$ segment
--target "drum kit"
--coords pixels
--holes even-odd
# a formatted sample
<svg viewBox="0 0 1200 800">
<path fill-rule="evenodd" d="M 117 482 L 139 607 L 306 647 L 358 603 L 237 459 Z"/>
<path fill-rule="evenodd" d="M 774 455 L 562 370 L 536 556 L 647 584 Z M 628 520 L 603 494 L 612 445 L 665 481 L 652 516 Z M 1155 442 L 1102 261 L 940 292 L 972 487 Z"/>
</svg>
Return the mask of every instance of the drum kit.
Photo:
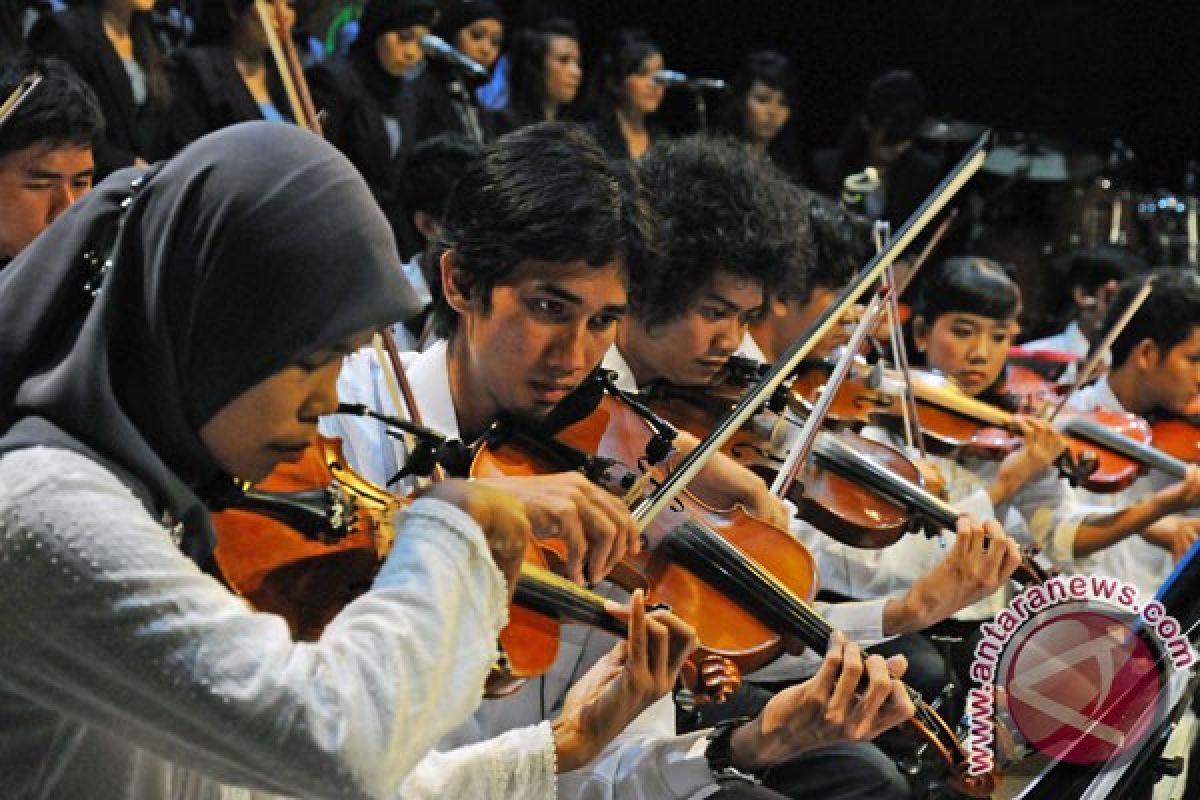
<svg viewBox="0 0 1200 800">
<path fill-rule="evenodd" d="M 1030 333 L 1050 322 L 1058 308 L 1061 270 L 1069 254 L 1102 246 L 1115 247 L 1144 258 L 1148 264 L 1200 268 L 1200 165 L 1189 163 L 1180 191 L 1160 189 L 1149 191 L 1135 185 L 1130 175 L 1135 155 L 1122 141 L 1115 139 L 1107 158 L 1034 134 L 1012 133 L 1002 136 L 984 164 L 973 209 L 975 222 L 966 242 L 969 252 L 1012 264 L 1026 293 L 1024 327 Z M 973 141 L 986 129 L 983 125 L 944 117 L 925 120 L 915 136 L 924 146 L 942 150 L 949 155 Z"/>
</svg>

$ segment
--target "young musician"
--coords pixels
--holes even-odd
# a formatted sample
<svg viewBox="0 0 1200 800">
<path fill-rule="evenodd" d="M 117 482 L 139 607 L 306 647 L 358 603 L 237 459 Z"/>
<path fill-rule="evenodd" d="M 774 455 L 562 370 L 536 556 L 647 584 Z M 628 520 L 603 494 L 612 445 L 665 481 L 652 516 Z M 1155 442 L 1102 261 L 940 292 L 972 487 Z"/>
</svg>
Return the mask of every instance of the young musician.
<svg viewBox="0 0 1200 800">
<path fill-rule="evenodd" d="M 618 330 L 617 345 L 604 360 L 626 388 L 648 387 L 659 380 L 682 386 L 704 386 L 716 380 L 731 355 L 742 345 L 749 326 L 763 318 L 766 299 L 774 293 L 785 270 L 793 286 L 812 257 L 806 246 L 805 206 L 781 172 L 742 149 L 696 137 L 659 146 L 646 157 L 640 172 L 665 229 L 663 256 L 649 273 L 635 282 L 631 319 Z M 966 538 L 956 538 L 951 549 L 912 567 L 910 581 L 891 592 L 862 594 L 846 591 L 840 576 L 846 568 L 826 554 L 842 548 L 834 540 L 802 522 L 791 527 L 817 557 L 822 586 L 854 599 L 878 599 L 874 603 L 833 605 L 828 612 L 859 641 L 877 642 L 888 636 L 921 630 L 996 590 L 1017 565 L 1017 547 L 995 528 L 996 540 L 1006 543 L 973 562 Z M 944 686 L 944 665 L 929 645 L 905 640 L 901 645 L 913 659 L 919 659 L 919 685 L 935 694 Z M 757 677 L 774 680 L 793 677 L 803 664 L 782 664 Z"/>
<path fill-rule="evenodd" d="M 505 132 L 536 122 L 565 118 L 577 97 L 583 77 L 582 54 L 578 27 L 569 19 L 553 17 L 539 22 L 534 26 L 516 31 L 510 51 L 510 95 L 508 105 L 499 114 L 499 123 Z"/>
<path fill-rule="evenodd" d="M 416 143 L 415 102 L 411 85 L 426 64 L 420 38 L 429 33 L 438 12 L 435 0 L 370 0 L 364 7 L 359 33 L 347 57 L 327 60 L 310 69 L 307 74 L 315 106 L 323 111 L 322 122 L 324 136 L 349 158 L 366 180 L 393 227 L 402 256 L 408 257 L 422 248 L 409 216 L 414 212 L 403 203 L 405 159 Z"/>
<path fill-rule="evenodd" d="M 70 64 L 95 92 L 105 121 L 104 135 L 95 148 L 98 180 L 120 167 L 156 160 L 165 153 L 165 139 L 171 104 L 171 91 L 165 67 L 165 54 L 151 23 L 154 0 L 73 0 L 65 11 L 43 15 L 29 32 L 28 45 L 35 54 L 60 58 Z"/>
<path fill-rule="evenodd" d="M 77 199 L 91 188 L 94 173 L 93 146 L 103 133 L 104 123 L 94 92 L 64 63 L 57 60 L 25 57 L 0 72 L 0 102 L 7 98 L 29 74 L 37 73 L 42 79 L 12 113 L 0 129 L 0 270 Z"/>
<path fill-rule="evenodd" d="M 195 28 L 189 46 L 172 53 L 170 70 L 174 99 L 168 136 L 172 152 L 206 133 L 243 121 L 264 120 L 275 122 L 295 122 L 284 85 L 271 53 L 266 31 L 255 0 L 206 0 L 199 5 Z M 270 7 L 272 20 L 282 7 L 284 28 L 290 31 L 295 18 L 295 12 L 284 4 Z"/>
<path fill-rule="evenodd" d="M 395 317 L 400 277 L 390 233 L 353 168 L 326 143 L 294 128 L 259 124 L 236 126 L 199 141 L 160 168 L 120 172 L 94 190 L 0 275 L 0 530 L 0 594 L 8 611 L 0 622 L 4 667 L 0 704 L 10 724 L 0 738 L 0 771 L 11 796 L 209 798 L 228 786 L 295 796 L 355 797 L 441 796 L 425 789 L 454 763 L 431 763 L 404 782 L 434 741 L 474 710 L 507 609 L 506 575 L 511 582 L 524 550 L 528 521 L 511 500 L 467 483 L 445 483 L 411 505 L 398 524 L 399 535 L 372 587 L 342 610 L 317 642 L 295 643 L 283 618 L 254 612 L 210 573 L 213 530 L 205 504 L 236 498 L 232 477 L 259 480 L 281 461 L 297 459 L 316 434 L 316 418 L 334 410 L 340 357 Z M 518 769 L 485 760 L 488 769 Z"/>
<path fill-rule="evenodd" d="M 761 157 L 769 158 L 795 180 L 802 180 L 803 170 L 800 149 L 789 125 L 797 98 L 797 86 L 794 71 L 788 58 L 776 50 L 754 50 L 747 55 L 731 83 L 731 91 L 722 112 L 721 120 L 723 129 L 745 142 Z"/>
<path fill-rule="evenodd" d="M 422 420 L 444 434 L 470 441 L 482 435 L 500 412 L 541 419 L 591 372 L 615 338 L 628 303 L 628 276 L 649 269 L 647 248 L 653 245 L 650 216 L 633 180 L 609 161 L 590 138 L 573 126 L 542 122 L 500 138 L 465 175 L 447 213 L 443 235 L 447 249 L 441 261 L 445 297 L 438 309 L 448 341 L 404 362 Z M 857 648 L 838 638 L 814 679 L 779 695 L 754 721 L 729 734 L 734 766 L 747 771 L 800 758 L 796 768 L 835 796 L 906 797 L 907 787 L 890 764 L 861 761 L 861 748 L 816 750 L 823 745 L 868 739 L 912 711 L 889 688 L 901 665 L 861 656 Z M 559 797 L 686 797 L 715 788 L 703 732 L 677 736 L 672 705 L 662 700 L 585 769 L 558 777 Z M 574 539 L 573 558 L 593 580 L 606 574 L 619 552 L 638 546 L 624 534 L 633 524 L 619 500 L 573 474 L 490 480 L 525 499 L 534 528 Z M 448 747 L 538 722 L 553 713 L 581 672 L 609 647 L 607 636 L 576 626 L 566 626 L 560 658 L 541 686 L 530 686 L 512 699 L 486 703 L 473 722 L 443 743 Z M 704 470 L 693 488 L 721 506 L 740 501 L 763 514 L 777 513 L 761 481 L 721 457 Z M 341 421 L 351 461 L 386 480 L 406 456 L 365 425 Z M 342 399 L 394 410 L 375 358 L 361 353 L 349 359 L 340 382 Z M 847 689 L 865 670 L 871 685 L 860 701 Z"/>
<path fill-rule="evenodd" d="M 740 353 L 770 363 L 784 353 L 820 316 L 874 253 L 870 222 L 822 196 L 798 188 L 802 203 L 808 205 L 808 222 L 815 248 L 814 258 L 811 263 L 794 265 L 783 278 L 760 317 L 750 322 L 748 338 L 743 341 Z M 856 308 L 811 353 L 812 358 L 824 358 L 847 341 L 858 313 Z"/>
<path fill-rule="evenodd" d="M 446 132 L 462 135 L 481 145 L 491 140 L 496 135 L 493 114 L 480 106 L 475 90 L 480 79 L 445 61 L 432 59 L 421 76 L 414 80 L 415 136 L 418 141 Z M 499 57 L 504 37 L 504 20 L 499 5 L 489 0 L 450 0 L 444 4 L 435 31 L 441 38 L 484 69 L 490 71 Z"/>
<path fill-rule="evenodd" d="M 1143 415 L 1181 413 L 1200 396 L 1200 283 L 1194 273 L 1177 268 L 1163 268 L 1125 281 L 1114 297 L 1100 332 L 1113 325 L 1147 277 L 1154 277 L 1154 289 L 1111 347 L 1112 371 L 1070 397 L 1070 407 L 1081 410 L 1104 409 Z M 1082 567 L 1133 582 L 1146 596 L 1155 592 L 1174 564 L 1200 536 L 1200 519 L 1172 514 L 1144 527 L 1140 536 L 1129 537 L 1099 553 L 1094 561 L 1083 561 Z M 1197 491 L 1180 486 L 1171 487 L 1168 477 L 1154 470 L 1122 492 L 1105 495 L 1077 490 L 1081 500 L 1089 505 L 1116 508 L 1133 506 L 1140 501 L 1160 501 L 1177 512 L 1195 508 L 1200 502 Z M 1194 474 L 1187 483 L 1195 485 Z"/>
<path fill-rule="evenodd" d="M 1022 349 L 1034 352 L 1048 350 L 1073 356 L 1076 363 L 1070 363 L 1057 377 L 1058 382 L 1070 386 L 1074 381 L 1077 363 L 1086 359 L 1093 344 L 1099 341 L 1104 331 L 1102 326 L 1106 313 L 1121 280 L 1145 271 L 1147 267 L 1143 259 L 1116 247 L 1103 246 L 1073 253 L 1069 259 L 1060 314 L 1066 318 L 1066 324 L 1059 333 L 1022 344 Z"/>
<path fill-rule="evenodd" d="M 1053 464 L 1066 445 L 1053 425 L 1033 416 L 1015 415 L 1015 423 L 1024 445 L 1000 460 L 969 455 L 929 458 L 944 478 L 948 500 L 958 508 L 984 519 L 997 518 L 1009 533 L 1024 543 L 1038 544 L 1052 560 L 1065 565 L 1110 546 L 1177 509 L 1179 502 L 1191 502 L 1200 486 L 1197 475 L 1156 497 L 1148 498 L 1117 511 L 1101 513 L 1077 503 L 1068 484 Z M 911 320 L 911 334 L 915 345 L 914 362 L 944 374 L 967 396 L 986 400 L 1001 379 L 1020 307 L 1020 291 L 1000 266 L 980 257 L 949 258 L 923 277 Z M 931 563 L 942 557 L 943 539 L 910 536 L 881 551 L 861 551 L 831 543 L 822 566 L 829 565 L 828 586 L 852 597 L 882 596 L 910 584 Z M 1003 608 L 1004 595 L 1001 591 L 954 616 L 965 624 L 947 626 L 969 635 L 980 620 L 988 618 Z M 964 651 L 957 655 L 969 665 L 970 654 Z"/>
<path fill-rule="evenodd" d="M 665 132 L 649 119 L 657 112 L 665 97 L 665 88 L 654 80 L 654 74 L 665 67 L 661 48 L 641 29 L 629 28 L 616 31 L 610 38 L 589 80 L 587 103 L 591 132 L 611 156 L 637 160 L 658 140 L 665 137 Z"/>
</svg>

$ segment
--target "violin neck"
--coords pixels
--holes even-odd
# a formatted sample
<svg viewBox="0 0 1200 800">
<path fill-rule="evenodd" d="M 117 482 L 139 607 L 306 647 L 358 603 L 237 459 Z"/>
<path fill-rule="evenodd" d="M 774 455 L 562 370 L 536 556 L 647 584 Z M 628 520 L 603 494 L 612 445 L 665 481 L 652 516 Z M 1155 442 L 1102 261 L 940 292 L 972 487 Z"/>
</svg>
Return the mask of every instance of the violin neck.
<svg viewBox="0 0 1200 800">
<path fill-rule="evenodd" d="M 624 639 L 627 634 L 627 624 L 606 610 L 605 598 L 581 587 L 542 567 L 527 562 L 522 565 L 513 600 L 519 605 L 557 619 L 586 624 Z"/>
<path fill-rule="evenodd" d="M 988 403 L 970 396 L 947 382 L 913 370 L 913 392 L 918 400 L 984 424 L 1001 428 L 1011 428 L 1013 419 L 1011 414 Z M 902 380 L 902 376 L 889 371 L 888 378 Z"/>
<path fill-rule="evenodd" d="M 722 591 L 775 632 L 794 636 L 818 654 L 824 654 L 828 649 L 833 629 L 815 610 L 762 567 L 710 528 L 697 520 L 690 520 L 671 532 L 660 546 L 664 555 Z M 953 754 L 961 753 L 960 747 L 953 733 L 933 708 L 926 703 L 916 691 L 906 685 L 906 690 L 916 709 L 915 721 L 921 733 L 937 741 L 944 751 Z M 864 689 L 868 681 L 865 673 L 859 687 Z"/>
<path fill-rule="evenodd" d="M 1064 426 L 1064 432 L 1088 442 L 1110 450 L 1144 466 L 1162 471 L 1176 480 L 1183 480 L 1186 475 L 1186 463 L 1154 447 L 1145 445 L 1108 428 L 1086 417 L 1076 417 L 1068 419 Z"/>
</svg>

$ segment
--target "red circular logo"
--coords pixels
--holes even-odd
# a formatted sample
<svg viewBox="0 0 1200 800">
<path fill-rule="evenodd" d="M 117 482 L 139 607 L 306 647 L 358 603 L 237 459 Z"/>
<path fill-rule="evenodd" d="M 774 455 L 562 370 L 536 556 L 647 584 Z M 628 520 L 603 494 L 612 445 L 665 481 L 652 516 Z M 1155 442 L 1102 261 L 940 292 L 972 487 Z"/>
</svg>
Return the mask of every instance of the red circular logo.
<svg viewBox="0 0 1200 800">
<path fill-rule="evenodd" d="M 1155 651 L 1118 614 L 1092 610 L 1064 610 L 1041 619 L 1019 642 L 1014 639 L 1003 680 L 1012 719 L 1029 744 L 1054 758 L 1077 764 L 1092 764 L 1110 760 L 1138 746 L 1158 716 L 1163 677 Z"/>
</svg>

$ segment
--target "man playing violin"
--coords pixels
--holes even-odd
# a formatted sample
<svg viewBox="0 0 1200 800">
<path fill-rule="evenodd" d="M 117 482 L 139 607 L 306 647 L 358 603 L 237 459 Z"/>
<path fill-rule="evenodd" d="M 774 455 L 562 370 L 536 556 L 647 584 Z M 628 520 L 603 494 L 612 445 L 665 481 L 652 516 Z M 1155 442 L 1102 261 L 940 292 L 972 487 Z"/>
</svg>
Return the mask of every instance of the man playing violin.
<svg viewBox="0 0 1200 800">
<path fill-rule="evenodd" d="M 447 211 L 443 238 L 447 248 L 440 260 L 444 297 L 436 312 L 448 340 L 417 356 L 403 359 L 424 423 L 449 436 L 477 439 L 500 413 L 541 419 L 594 370 L 614 340 L 627 309 L 629 276 L 648 269 L 657 236 L 634 177 L 608 161 L 592 140 L 571 125 L 547 122 L 501 138 L 467 171 Z M 913 714 L 912 704 L 896 679 L 904 664 L 867 656 L 839 633 L 813 679 L 780 694 L 754 720 L 718 740 L 729 748 L 731 766 L 748 771 L 786 762 L 809 763 L 815 776 L 830 745 L 868 740 Z M 713 790 L 715 781 L 704 731 L 676 736 L 674 707 L 660 700 L 586 768 L 558 778 L 560 797 L 686 797 Z M 633 521 L 622 503 L 573 473 L 488 481 L 524 499 L 535 531 L 568 539 L 572 577 L 603 578 L 622 555 L 641 547 Z M 610 640 L 590 630 L 567 626 L 557 664 L 541 682 L 506 700 L 486 702 L 474 721 L 442 744 L 450 748 L 537 723 L 572 708 L 568 687 L 596 685 L 595 672 L 579 677 L 610 648 Z M 753 474 L 724 458 L 715 459 L 693 488 L 717 505 L 740 503 L 770 519 L 785 519 L 786 512 Z M 907 797 L 908 787 L 889 763 L 890 774 L 848 768 L 845 748 L 837 749 L 839 772 L 829 769 L 808 787 L 838 796 Z M 386 481 L 406 456 L 356 421 L 341 424 L 350 460 L 370 478 Z M 349 359 L 339 387 L 343 401 L 361 400 L 390 412 L 393 407 L 371 356 L 362 352 Z"/>
<path fill-rule="evenodd" d="M 1158 413 L 1181 414 L 1200 396 L 1200 281 L 1193 272 L 1165 267 L 1152 273 L 1155 287 L 1111 346 L 1112 369 L 1094 384 L 1078 391 L 1070 400 L 1070 407 L 1080 410 L 1106 409 L 1146 416 Z M 1200 536 L 1200 518 L 1169 513 L 1143 528 L 1140 537 L 1129 537 L 1097 554 L 1094 560 L 1078 566 L 1133 582 L 1142 593 L 1153 594 L 1174 565 Z M 1141 502 L 1155 502 L 1169 512 L 1180 512 L 1200 506 L 1200 469 L 1192 465 L 1187 481 L 1171 486 L 1165 474 L 1156 471 L 1139 479 L 1125 491 L 1105 495 L 1076 490 L 1084 503 L 1116 509 L 1132 507 Z M 1101 332 L 1113 325 L 1147 277 L 1140 276 L 1124 281 L 1113 301 Z"/>
<path fill-rule="evenodd" d="M 1020 448 L 998 459 L 968 449 L 954 455 L 929 457 L 944 479 L 949 502 L 979 518 L 1000 520 L 1005 530 L 1025 544 L 1038 544 L 1056 563 L 1065 564 L 1110 546 L 1177 509 L 1180 499 L 1194 496 L 1194 476 L 1170 494 L 1147 498 L 1118 511 L 1100 513 L 1077 502 L 1068 483 L 1053 465 L 1066 446 L 1063 437 L 1051 424 L 1033 416 L 1014 415 L 1014 424 L 1023 441 Z M 946 260 L 922 276 L 910 323 L 914 362 L 942 373 L 967 396 L 1002 403 L 994 388 L 1001 382 L 1020 307 L 1019 288 L 998 264 L 981 258 L 959 257 Z M 927 566 L 941 558 L 945 546 L 939 538 L 907 537 L 889 548 L 870 552 L 829 544 L 830 583 L 842 583 L 841 593 L 856 597 L 884 596 L 913 583 Z M 999 592 L 954 615 L 954 619 L 940 626 L 941 632 L 962 636 L 965 644 L 954 652 L 955 667 L 960 676 L 968 670 L 977 626 L 1003 608 L 1006 594 Z M 870 428 L 863 433 L 899 444 L 897 435 Z"/>
<path fill-rule="evenodd" d="M 622 389 L 639 389 L 660 381 L 687 386 L 707 385 L 717 379 L 732 354 L 742 345 L 748 326 L 761 318 L 766 300 L 785 275 L 794 286 L 812 260 L 804 206 L 780 173 L 733 146 L 698 138 L 659 145 L 643 160 L 640 173 L 663 224 L 663 254 L 648 272 L 633 275 L 631 318 L 618 328 L 616 346 L 606 355 L 605 366 L 615 371 Z M 920 630 L 997 589 L 1010 575 L 1018 562 L 1017 547 L 996 527 L 989 527 L 998 547 L 984 547 L 982 529 L 976 525 L 969 536 L 960 537 L 951 554 L 898 597 L 867 603 L 830 605 L 825 613 L 853 638 L 876 641 L 895 634 Z M 762 677 L 795 679 L 803 665 L 778 664 Z M 928 645 L 918 652 L 935 664 L 928 669 L 940 678 L 945 671 L 936 652 Z"/>
</svg>

